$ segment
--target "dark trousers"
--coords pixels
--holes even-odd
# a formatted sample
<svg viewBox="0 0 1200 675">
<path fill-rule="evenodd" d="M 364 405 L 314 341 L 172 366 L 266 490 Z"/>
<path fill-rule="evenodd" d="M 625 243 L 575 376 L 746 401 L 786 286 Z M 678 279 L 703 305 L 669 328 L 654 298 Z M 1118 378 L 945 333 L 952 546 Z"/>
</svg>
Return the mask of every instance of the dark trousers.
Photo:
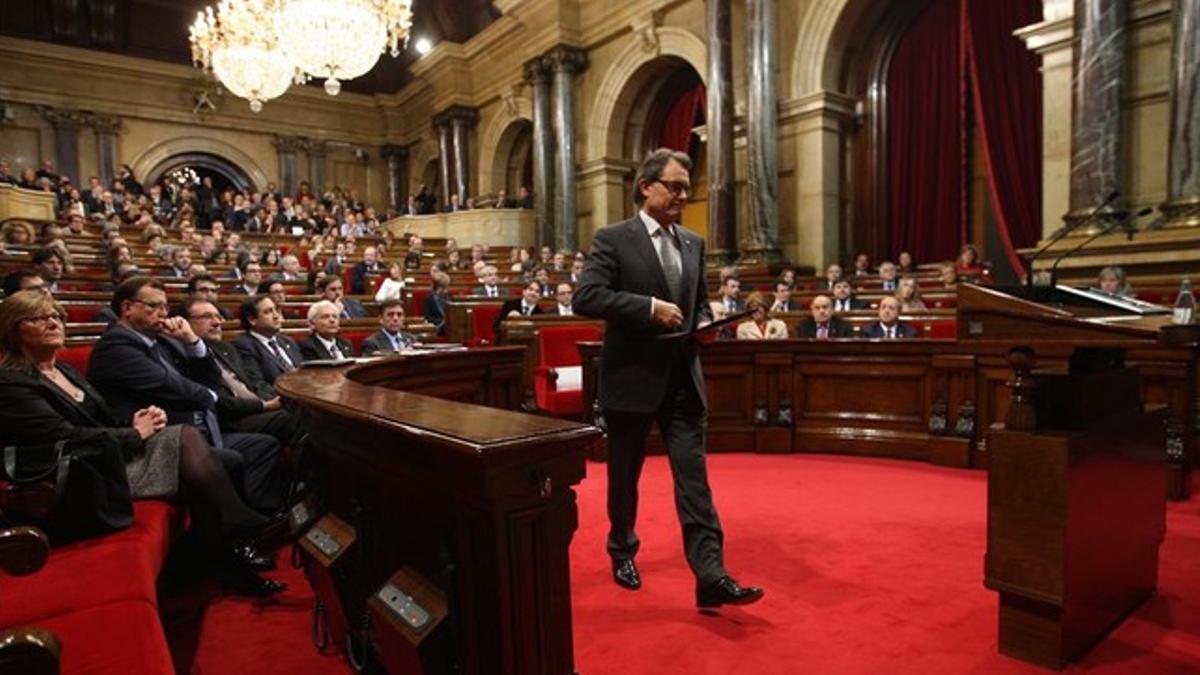
<svg viewBox="0 0 1200 675">
<path fill-rule="evenodd" d="M 708 481 L 705 460 L 705 435 L 706 417 L 703 403 L 686 368 L 675 368 L 672 384 L 662 405 L 653 414 L 604 410 L 608 431 L 608 511 L 611 527 L 607 543 L 608 553 L 615 559 L 632 559 L 637 553 L 640 542 L 635 532 L 638 501 L 637 487 L 644 461 L 646 439 L 652 424 L 656 421 L 667 448 L 673 478 L 675 505 L 682 530 L 685 556 L 700 586 L 727 575 L 723 561 L 723 535 Z"/>
<path fill-rule="evenodd" d="M 228 426 L 229 430 L 238 432 L 264 434 L 274 437 L 282 447 L 292 447 L 298 440 L 302 433 L 298 418 L 287 410 L 280 409 L 247 415 L 236 419 L 230 420 Z M 226 429 L 226 422 L 222 419 L 222 428 Z"/>
<path fill-rule="evenodd" d="M 279 443 L 272 436 L 256 433 L 228 433 L 223 436 L 223 447 L 213 449 L 229 473 L 234 485 L 240 488 L 247 505 L 261 513 L 272 514 L 280 510 L 284 503 L 281 459 Z"/>
</svg>

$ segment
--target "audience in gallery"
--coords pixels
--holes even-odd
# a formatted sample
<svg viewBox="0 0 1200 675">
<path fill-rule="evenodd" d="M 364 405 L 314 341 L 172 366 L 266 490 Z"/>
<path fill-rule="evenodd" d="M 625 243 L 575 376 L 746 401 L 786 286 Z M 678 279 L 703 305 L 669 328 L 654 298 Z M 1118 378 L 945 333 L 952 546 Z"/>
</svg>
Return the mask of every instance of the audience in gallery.
<svg viewBox="0 0 1200 675">
<path fill-rule="evenodd" d="M 752 292 L 745 301 L 745 309 L 750 312 L 750 320 L 740 323 L 736 331 L 736 339 L 741 340 L 766 340 L 785 339 L 789 338 L 786 324 L 782 320 L 770 318 L 770 312 L 764 297 L 760 292 Z"/>
</svg>

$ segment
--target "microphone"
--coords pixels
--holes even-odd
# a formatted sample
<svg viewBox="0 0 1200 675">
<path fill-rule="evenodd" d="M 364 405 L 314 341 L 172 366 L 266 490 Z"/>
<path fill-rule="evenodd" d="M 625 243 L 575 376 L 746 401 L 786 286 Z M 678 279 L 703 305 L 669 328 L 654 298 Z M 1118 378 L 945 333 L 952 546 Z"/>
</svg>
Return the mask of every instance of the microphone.
<svg viewBox="0 0 1200 675">
<path fill-rule="evenodd" d="M 1119 228 L 1127 229 L 1132 233 L 1132 229 L 1128 226 L 1137 219 L 1153 213 L 1153 209 L 1149 207 L 1145 207 L 1137 212 L 1114 222 L 1088 238 L 1077 246 L 1065 253 L 1059 256 L 1051 267 L 1049 273 L 1052 287 L 1057 267 L 1061 262 L 1086 246 L 1099 237 L 1109 233 Z"/>
<path fill-rule="evenodd" d="M 1065 226 L 1054 233 L 1049 241 L 1031 256 L 1028 263 L 1028 270 L 1026 286 L 1034 286 L 1034 262 L 1051 247 L 1071 232 L 1093 221 L 1100 213 L 1103 208 L 1118 198 L 1120 190 L 1112 190 L 1101 203 L 1094 207 L 1087 217 L 1071 225 Z"/>
</svg>

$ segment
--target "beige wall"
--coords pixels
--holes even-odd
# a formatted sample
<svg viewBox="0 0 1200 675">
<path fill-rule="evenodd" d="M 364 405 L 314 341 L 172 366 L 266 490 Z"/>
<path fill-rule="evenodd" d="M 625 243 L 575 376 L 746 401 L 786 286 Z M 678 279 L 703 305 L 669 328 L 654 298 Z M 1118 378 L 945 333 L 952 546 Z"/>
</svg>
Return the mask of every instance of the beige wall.
<svg viewBox="0 0 1200 675">
<path fill-rule="evenodd" d="M 295 88 L 253 116 L 239 99 L 225 96 L 216 115 L 192 115 L 191 96 L 203 81 L 194 69 L 0 38 L 0 100 L 16 104 L 17 118 L 0 126 L 0 157 L 52 152 L 52 136 L 28 103 L 84 107 L 121 116 L 126 125 L 118 146 L 124 159 L 146 156 L 172 139 L 193 138 L 224 150 L 232 146 L 268 178 L 277 180 L 277 156 L 270 141 L 272 132 L 361 145 L 371 154 L 369 164 L 358 164 L 347 150 L 330 152 L 327 170 L 329 180 L 353 182 L 376 205 L 385 201 L 386 170 L 377 148 L 385 142 L 410 146 L 408 192 L 417 189 L 424 166 L 438 154 L 432 116 L 450 105 L 467 105 L 479 112 L 469 151 L 471 193 L 493 194 L 504 179 L 495 168 L 505 162 L 505 132 L 514 122 L 531 119 L 531 91 L 523 76 L 523 63 L 561 43 L 584 48 L 590 64 L 574 83 L 579 225 L 584 245 L 593 230 L 630 212 L 626 180 L 636 160 L 628 143 L 629 129 L 640 123 L 639 95 L 660 76 L 652 64 L 665 55 L 689 63 L 706 79 L 704 0 L 627 0 L 619 3 L 572 0 L 498 0 L 501 17 L 466 44 L 443 43 L 413 65 L 414 80 L 397 94 L 372 97 L 345 94 L 333 99 L 314 87 Z M 856 101 L 845 94 L 841 78 L 867 28 L 860 17 L 878 7 L 879 0 L 795 0 L 778 3 L 777 27 L 781 246 L 792 261 L 820 268 L 836 256 L 842 229 L 844 132 Z M 1166 88 L 1171 25 L 1168 0 L 1132 0 L 1127 99 L 1128 193 L 1135 205 L 1156 205 L 1163 199 L 1166 167 Z M 1047 21 L 1019 32 L 1029 47 L 1042 55 L 1045 81 L 1044 218 L 1047 232 L 1058 227 L 1065 212 L 1069 161 L 1071 0 L 1045 0 Z M 737 211 L 740 224 L 746 222 L 744 115 L 745 106 L 744 3 L 733 2 Z M 95 139 L 81 138 L 81 160 L 88 168 L 95 164 Z M 310 169 L 303 152 L 296 159 L 301 177 Z M 67 92 L 60 82 L 80 83 Z"/>
</svg>

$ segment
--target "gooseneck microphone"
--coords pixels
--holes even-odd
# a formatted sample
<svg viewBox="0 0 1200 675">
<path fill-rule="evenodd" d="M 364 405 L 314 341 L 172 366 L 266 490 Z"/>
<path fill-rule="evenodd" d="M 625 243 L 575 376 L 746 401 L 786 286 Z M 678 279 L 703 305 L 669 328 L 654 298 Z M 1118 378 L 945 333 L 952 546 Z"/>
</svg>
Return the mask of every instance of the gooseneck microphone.
<svg viewBox="0 0 1200 675">
<path fill-rule="evenodd" d="M 1049 241 L 1031 256 L 1028 263 L 1028 273 L 1026 279 L 1026 286 L 1034 286 L 1034 262 L 1055 244 L 1072 232 L 1093 221 L 1103 209 L 1117 199 L 1120 194 L 1119 190 L 1112 190 L 1101 203 L 1094 207 L 1087 217 L 1072 225 L 1068 225 L 1061 228 L 1053 235 Z"/>
<path fill-rule="evenodd" d="M 1118 228 L 1125 229 L 1132 234 L 1133 228 L 1129 227 L 1136 219 L 1141 218 L 1152 213 L 1153 209 L 1149 207 L 1145 207 L 1137 212 L 1115 221 L 1085 240 L 1074 248 L 1059 256 L 1052 265 L 1049 271 L 1052 286 L 1053 285 L 1054 277 L 1056 271 L 1060 263 L 1085 247 L 1099 237 L 1112 232 Z"/>
</svg>

